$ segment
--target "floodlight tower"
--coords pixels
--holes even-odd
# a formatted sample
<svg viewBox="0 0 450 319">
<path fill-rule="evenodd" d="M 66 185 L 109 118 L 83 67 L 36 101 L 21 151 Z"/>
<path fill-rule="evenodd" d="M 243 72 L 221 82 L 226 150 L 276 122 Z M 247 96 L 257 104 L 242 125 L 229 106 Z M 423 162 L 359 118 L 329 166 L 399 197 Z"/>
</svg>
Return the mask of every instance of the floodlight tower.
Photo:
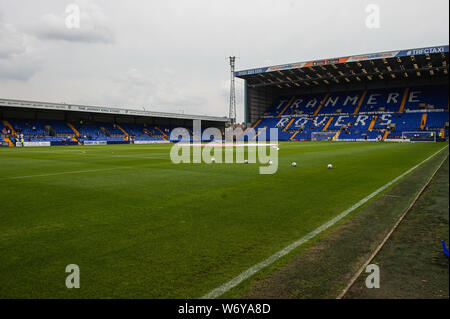
<svg viewBox="0 0 450 319">
<path fill-rule="evenodd" d="M 234 75 L 235 69 L 235 61 L 236 57 L 234 56 L 230 56 L 229 59 L 231 71 L 230 92 L 230 97 L 229 114 L 229 118 L 231 122 L 231 124 L 235 124 L 236 122 L 236 107 L 235 86 L 235 79 Z"/>
</svg>

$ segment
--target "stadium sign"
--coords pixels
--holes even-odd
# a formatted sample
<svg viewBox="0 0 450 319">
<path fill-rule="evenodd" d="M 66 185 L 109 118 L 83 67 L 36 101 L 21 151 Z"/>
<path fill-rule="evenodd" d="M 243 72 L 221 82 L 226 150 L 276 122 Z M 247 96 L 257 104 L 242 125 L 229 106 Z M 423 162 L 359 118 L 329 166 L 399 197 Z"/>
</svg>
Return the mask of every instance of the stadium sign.
<svg viewBox="0 0 450 319">
<path fill-rule="evenodd" d="M 77 112 L 85 112 L 120 115 L 129 115 L 149 117 L 157 117 L 174 119 L 197 120 L 223 122 L 227 122 L 230 120 L 225 117 L 210 116 L 202 115 L 194 115 L 163 112 L 143 111 L 128 109 L 109 107 L 104 107 L 80 105 L 61 103 L 53 103 L 32 101 L 8 99 L 4 99 L 0 98 L 0 106 L 4 107 L 25 108 L 44 110 L 56 110 Z"/>
<path fill-rule="evenodd" d="M 443 46 L 441 47 L 435 47 L 419 49 L 408 50 L 406 54 L 408 56 L 413 55 L 417 55 L 432 54 L 448 52 L 448 46 Z"/>
<path fill-rule="evenodd" d="M 86 145 L 107 145 L 107 141 L 84 141 L 83 144 Z"/>
<path fill-rule="evenodd" d="M 16 147 L 47 147 L 51 146 L 51 143 L 49 142 L 26 142 L 20 143 L 22 142 L 16 142 Z"/>
<path fill-rule="evenodd" d="M 238 71 L 233 74 L 237 77 L 240 77 L 259 74 L 263 73 L 303 68 L 308 67 L 319 66 L 342 63 L 353 62 L 357 62 L 380 59 L 410 56 L 415 55 L 436 54 L 449 52 L 449 45 L 439 46 L 423 48 L 404 50 L 391 51 L 360 55 L 350 56 L 337 58 L 316 60 L 312 61 L 286 64 L 246 70 Z"/>
</svg>

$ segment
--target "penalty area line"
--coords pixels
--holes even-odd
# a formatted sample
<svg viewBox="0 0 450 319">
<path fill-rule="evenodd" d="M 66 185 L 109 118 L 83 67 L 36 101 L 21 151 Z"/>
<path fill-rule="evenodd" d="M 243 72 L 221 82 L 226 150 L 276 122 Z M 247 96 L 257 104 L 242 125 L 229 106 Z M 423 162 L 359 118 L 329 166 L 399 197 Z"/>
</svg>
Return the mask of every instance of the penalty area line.
<svg viewBox="0 0 450 319">
<path fill-rule="evenodd" d="M 314 230 L 281 250 L 272 255 L 263 261 L 249 268 L 231 280 L 220 286 L 212 290 L 208 293 L 199 299 L 213 299 L 219 297 L 245 280 L 249 278 L 259 271 L 273 263 L 316 236 L 332 226 L 345 217 L 350 213 L 364 204 L 377 195 L 382 192 L 401 179 L 434 157 L 449 146 L 445 146 L 418 164 L 409 169 L 405 172 L 373 192 L 349 208 Z"/>
</svg>

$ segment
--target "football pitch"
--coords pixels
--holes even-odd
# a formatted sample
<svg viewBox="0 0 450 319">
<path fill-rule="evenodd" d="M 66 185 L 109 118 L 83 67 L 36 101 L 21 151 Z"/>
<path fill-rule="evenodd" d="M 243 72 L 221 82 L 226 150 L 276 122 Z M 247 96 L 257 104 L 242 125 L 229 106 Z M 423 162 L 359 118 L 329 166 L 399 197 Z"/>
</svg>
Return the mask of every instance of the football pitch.
<svg viewBox="0 0 450 319">
<path fill-rule="evenodd" d="M 398 143 L 286 142 L 280 144 L 278 170 L 274 175 L 259 175 L 260 164 L 173 164 L 170 159 L 170 145 L 122 145 L 37 148 L 0 148 L 0 180 L 1 184 L 0 229 L 0 298 L 199 298 L 304 236 L 448 145 L 443 143 Z M 80 267 L 81 289 L 66 289 L 66 269 L 70 263 Z M 326 169 L 329 163 L 333 164 L 333 169 Z M 298 167 L 290 166 L 294 160 Z"/>
</svg>

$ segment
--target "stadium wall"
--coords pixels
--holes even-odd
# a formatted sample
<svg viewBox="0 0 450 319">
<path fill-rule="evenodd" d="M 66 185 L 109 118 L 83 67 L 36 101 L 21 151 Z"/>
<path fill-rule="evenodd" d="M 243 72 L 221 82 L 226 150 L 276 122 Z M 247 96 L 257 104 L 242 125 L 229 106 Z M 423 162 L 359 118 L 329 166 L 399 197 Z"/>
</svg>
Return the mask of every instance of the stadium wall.
<svg viewBox="0 0 450 319">
<path fill-rule="evenodd" d="M 270 108 L 275 100 L 281 95 L 275 88 L 271 87 L 250 87 L 245 83 L 245 122 L 246 126 L 250 126 L 256 122 L 268 108 Z"/>
</svg>

